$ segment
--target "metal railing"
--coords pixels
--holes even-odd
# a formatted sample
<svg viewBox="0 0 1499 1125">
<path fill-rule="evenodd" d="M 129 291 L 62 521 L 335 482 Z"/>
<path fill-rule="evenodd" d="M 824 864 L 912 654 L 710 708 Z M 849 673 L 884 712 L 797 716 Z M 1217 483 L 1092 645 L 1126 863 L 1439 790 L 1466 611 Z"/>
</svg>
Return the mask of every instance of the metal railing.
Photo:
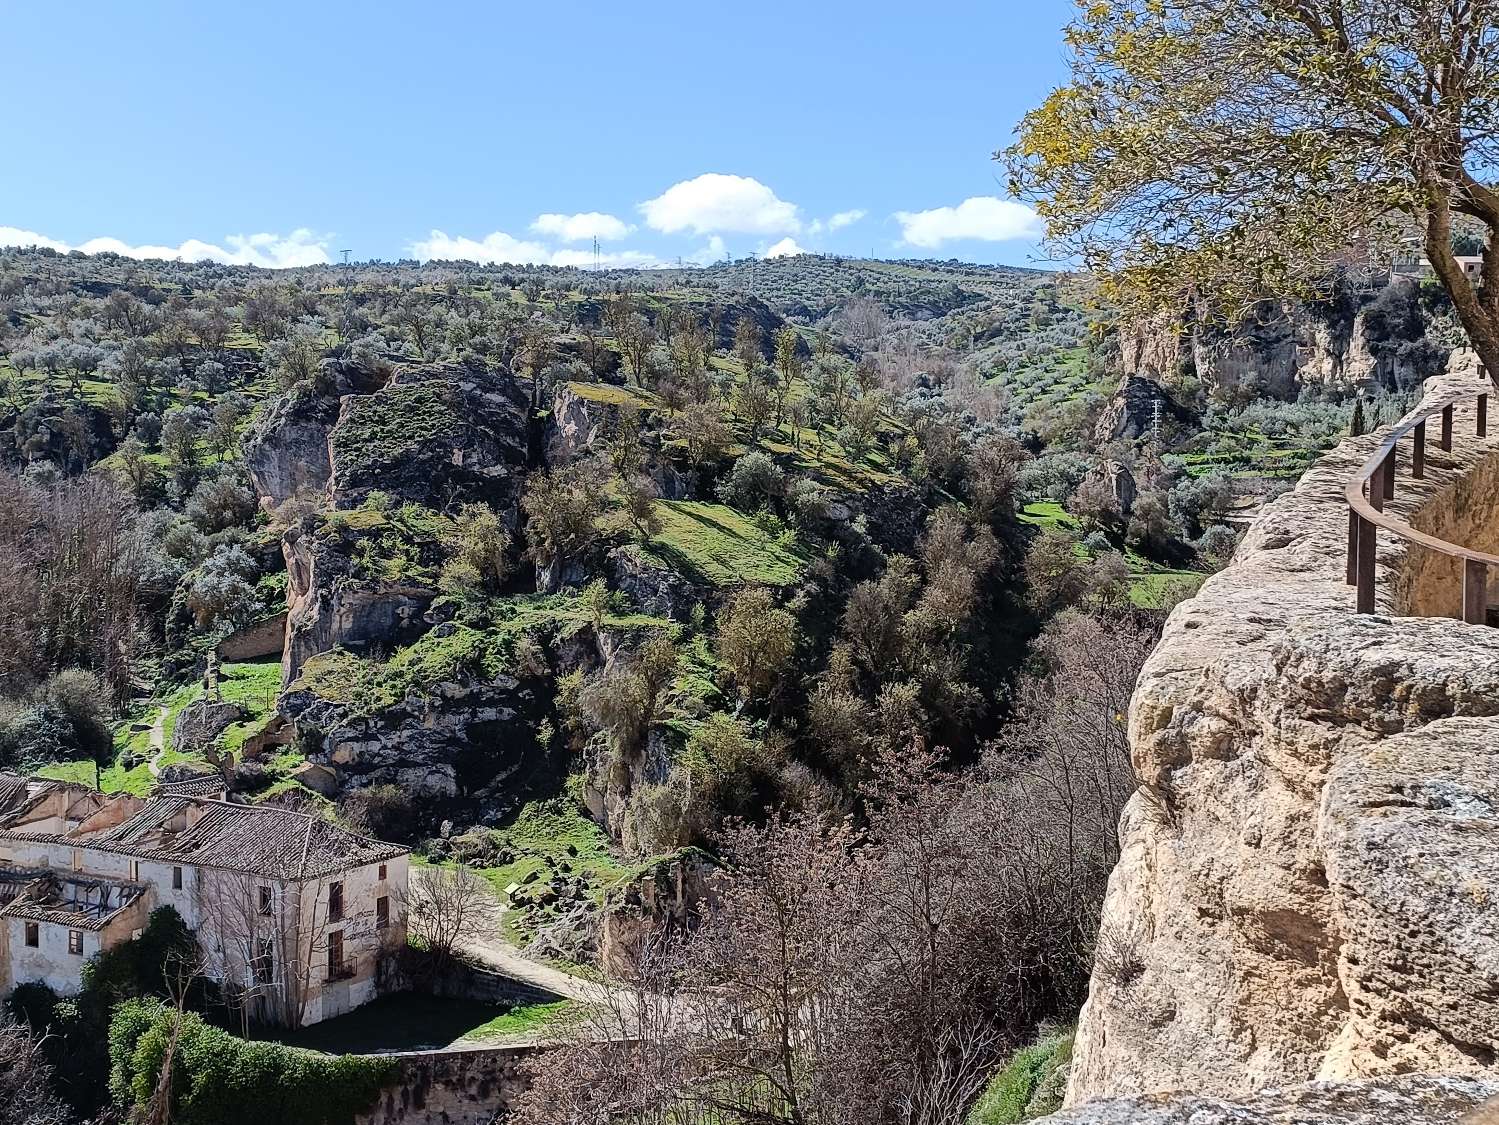
<svg viewBox="0 0 1499 1125">
<path fill-rule="evenodd" d="M 1425 478 L 1427 421 L 1440 416 L 1439 449 L 1451 452 L 1455 405 L 1474 399 L 1476 437 L 1486 438 L 1489 379 L 1482 363 L 1477 370 L 1485 390 L 1451 396 L 1447 401 L 1397 424 L 1344 487 L 1349 509 L 1346 583 L 1356 586 L 1356 607 L 1358 613 L 1375 613 L 1376 529 L 1383 528 L 1411 543 L 1461 561 L 1462 571 L 1461 603 L 1456 618 L 1468 623 L 1487 624 L 1489 566 L 1499 566 L 1499 557 L 1453 544 L 1413 529 L 1409 524 L 1384 512 L 1384 502 L 1394 498 L 1400 463 L 1400 439 L 1411 436 L 1409 471 L 1411 479 Z"/>
</svg>

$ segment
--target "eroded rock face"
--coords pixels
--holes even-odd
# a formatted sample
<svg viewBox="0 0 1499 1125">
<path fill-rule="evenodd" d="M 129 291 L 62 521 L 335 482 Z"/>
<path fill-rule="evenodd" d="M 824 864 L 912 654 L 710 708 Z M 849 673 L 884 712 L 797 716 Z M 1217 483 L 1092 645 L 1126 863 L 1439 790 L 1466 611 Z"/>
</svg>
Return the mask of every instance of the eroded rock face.
<svg viewBox="0 0 1499 1125">
<path fill-rule="evenodd" d="M 500 508 L 513 507 L 528 457 L 528 397 L 510 373 L 473 364 L 443 363 L 400 367 L 375 393 L 343 396 L 328 441 L 331 472 L 328 488 L 336 507 L 355 507 L 374 489 L 439 510 L 456 500 L 484 501 Z"/>
<path fill-rule="evenodd" d="M 623 593 L 644 613 L 680 621 L 689 620 L 694 606 L 708 597 L 711 591 L 694 585 L 675 570 L 645 554 L 631 544 L 611 549 L 606 558 L 610 588 Z"/>
<path fill-rule="evenodd" d="M 286 393 L 273 402 L 253 423 L 243 441 L 245 464 L 263 505 L 273 508 L 292 498 L 320 499 L 332 472 L 327 438 L 337 414 L 337 400 L 318 397 L 308 389 Z"/>
<path fill-rule="evenodd" d="M 328 440 L 338 416 L 341 395 L 368 395 L 380 386 L 380 378 L 355 364 L 335 359 L 323 362 L 316 387 L 306 384 L 289 390 L 270 403 L 250 427 L 242 443 L 246 466 L 263 505 L 271 509 L 292 498 L 321 501 L 332 471 Z"/>
<path fill-rule="evenodd" d="M 1038 1119 L 1037 1125 L 1446 1125 L 1460 1120 L 1464 1114 L 1499 1093 L 1499 1083 L 1425 1074 L 1384 1080 L 1310 1084 L 1288 1088 L 1264 1090 L 1239 1102 L 1191 1094 L 1101 1099 L 1073 1109 Z"/>
<path fill-rule="evenodd" d="M 1424 342 L 1425 328 L 1419 306 L 1419 290 L 1412 278 L 1347 278 L 1338 282 L 1327 300 L 1314 305 L 1298 302 L 1264 302 L 1229 331 L 1200 315 L 1185 323 L 1161 316 L 1123 331 L 1120 338 L 1123 364 L 1127 376 L 1143 376 L 1155 380 L 1174 377 L 1181 368 L 1191 369 L 1204 385 L 1228 392 L 1240 388 L 1275 397 L 1293 397 L 1302 386 L 1345 388 L 1376 385 L 1393 389 L 1415 386 L 1432 364 L 1445 358 L 1440 347 Z"/>
<path fill-rule="evenodd" d="M 282 684 L 291 684 L 309 658 L 339 646 L 357 652 L 376 646 L 387 649 L 412 641 L 429 627 L 424 615 L 438 593 L 435 587 L 425 583 L 390 581 L 358 581 L 353 575 L 353 561 L 339 542 L 323 539 L 307 524 L 289 529 L 282 542 L 288 572 L 286 632 L 282 658 Z"/>
<path fill-rule="evenodd" d="M 1357 615 L 1345 574 L 1347 515 L 1341 488 L 1376 443 L 1373 436 L 1344 442 L 1255 521 L 1230 566 L 1174 611 L 1139 680 L 1129 716 L 1134 762 L 1146 789 L 1131 800 L 1122 821 L 1122 852 L 1105 904 L 1100 954 L 1079 1028 L 1068 1104 L 1095 1097 L 1178 1090 L 1233 1097 L 1267 1086 L 1431 1070 L 1499 1077 L 1499 933 L 1489 904 L 1499 896 L 1499 693 L 1499 630 L 1441 619 Z M 1422 483 L 1403 476 L 1392 510 L 1405 516 L 1452 488 L 1488 455 L 1460 407 L 1454 451 L 1431 462 Z M 1409 559 L 1399 540 L 1380 533 L 1379 604 L 1386 611 L 1407 595 L 1397 578 Z M 1450 379 L 1432 380 L 1431 393 L 1451 392 Z"/>
<path fill-rule="evenodd" d="M 287 691 L 278 704 L 311 750 L 309 759 L 334 771 L 340 791 L 389 783 L 421 799 L 465 799 L 500 809 L 507 786 L 519 771 L 536 767 L 539 750 L 524 717 L 531 707 L 532 697 L 516 678 L 504 674 L 489 678 L 466 677 L 408 697 L 372 715 L 357 714 L 345 703 L 321 699 L 309 689 Z"/>
</svg>

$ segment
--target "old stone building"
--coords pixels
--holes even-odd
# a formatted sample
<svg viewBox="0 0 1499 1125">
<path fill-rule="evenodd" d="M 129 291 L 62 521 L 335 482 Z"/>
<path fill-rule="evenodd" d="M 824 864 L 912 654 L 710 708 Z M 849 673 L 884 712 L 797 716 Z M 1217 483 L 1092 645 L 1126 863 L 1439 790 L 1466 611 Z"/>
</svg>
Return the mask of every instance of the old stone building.
<svg viewBox="0 0 1499 1125">
<path fill-rule="evenodd" d="M 381 952 L 404 944 L 408 850 L 347 831 L 320 817 L 277 807 L 231 802 L 213 781 L 164 786 L 150 798 L 101 794 L 80 785 L 0 774 L 0 995 L 25 982 L 42 982 L 62 993 L 77 991 L 86 959 L 138 935 L 154 909 L 171 905 L 194 932 L 204 961 L 201 970 L 241 1001 L 255 1019 L 298 1027 L 341 1014 L 373 998 Z"/>
</svg>

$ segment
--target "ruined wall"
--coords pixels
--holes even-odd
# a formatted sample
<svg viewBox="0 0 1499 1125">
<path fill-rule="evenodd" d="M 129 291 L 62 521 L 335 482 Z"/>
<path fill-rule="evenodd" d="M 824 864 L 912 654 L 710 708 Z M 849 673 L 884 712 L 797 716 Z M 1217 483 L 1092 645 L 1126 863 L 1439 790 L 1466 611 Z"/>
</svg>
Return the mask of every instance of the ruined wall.
<svg viewBox="0 0 1499 1125">
<path fill-rule="evenodd" d="M 511 1100 L 526 1087 L 520 1064 L 537 1049 L 531 1046 L 415 1053 L 398 1056 L 398 1079 L 383 1091 L 375 1107 L 355 1118 L 356 1125 L 489 1125 L 496 1113 L 510 1108 Z"/>
<path fill-rule="evenodd" d="M 1358 615 L 1345 576 L 1347 511 L 1342 488 L 1379 440 L 1373 436 L 1343 442 L 1255 521 L 1230 566 L 1171 614 L 1161 642 L 1141 673 L 1129 716 L 1133 758 L 1146 789 L 1131 799 L 1122 820 L 1122 857 L 1110 880 L 1097 961 L 1078 1033 L 1068 1105 L 1099 1097 L 1182 1091 L 1233 1098 L 1267 1086 L 1425 1071 L 1499 1078 L 1499 934 L 1492 922 L 1499 875 L 1499 630 L 1444 619 Z M 1391 511 L 1409 517 L 1487 458 L 1468 411 L 1459 408 L 1454 452 L 1418 483 L 1404 474 Z M 1402 595 L 1398 576 L 1410 560 L 1399 539 L 1379 534 L 1379 606 L 1388 612 Z M 1432 381 L 1431 394 L 1451 394 L 1451 376 Z"/>
</svg>

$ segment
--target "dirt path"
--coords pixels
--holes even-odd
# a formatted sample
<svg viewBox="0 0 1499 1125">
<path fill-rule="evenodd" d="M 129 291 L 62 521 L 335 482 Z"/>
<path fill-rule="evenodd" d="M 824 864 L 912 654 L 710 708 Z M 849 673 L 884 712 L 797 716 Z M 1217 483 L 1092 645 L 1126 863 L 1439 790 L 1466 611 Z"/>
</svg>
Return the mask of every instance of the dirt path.
<svg viewBox="0 0 1499 1125">
<path fill-rule="evenodd" d="M 153 778 L 160 776 L 160 768 L 159 759 L 164 751 L 164 726 L 169 708 L 162 704 L 159 708 L 150 733 L 149 743 L 151 751 L 151 755 L 148 761 L 148 769 Z"/>
</svg>

